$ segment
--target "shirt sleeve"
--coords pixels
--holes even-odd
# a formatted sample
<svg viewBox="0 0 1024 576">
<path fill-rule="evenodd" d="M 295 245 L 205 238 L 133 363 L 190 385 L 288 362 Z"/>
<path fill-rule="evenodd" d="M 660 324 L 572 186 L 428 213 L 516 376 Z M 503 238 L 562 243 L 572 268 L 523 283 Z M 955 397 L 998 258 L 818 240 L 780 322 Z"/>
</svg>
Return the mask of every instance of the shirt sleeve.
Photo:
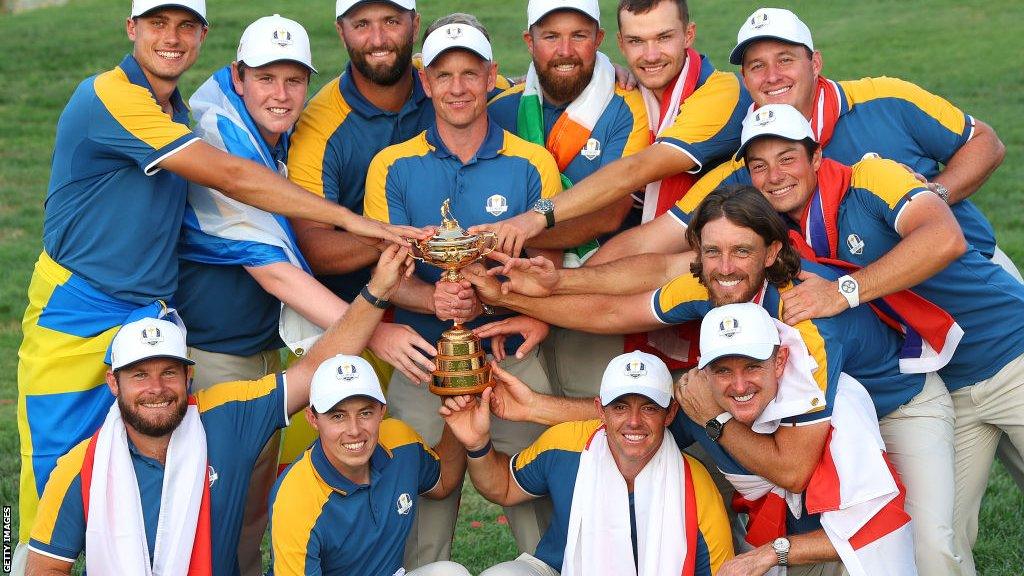
<svg viewBox="0 0 1024 576">
<path fill-rule="evenodd" d="M 609 148 L 612 154 L 602 154 L 602 166 L 622 157 L 628 157 L 644 149 L 650 145 L 650 130 L 646 108 L 639 91 L 635 89 L 627 91 L 617 88 L 616 93 L 622 100 L 621 110 L 616 119 L 616 124 L 611 133 L 615 135 Z"/>
<path fill-rule="evenodd" d="M 319 576 L 323 574 L 320 555 L 320 540 L 314 529 L 307 533 L 300 528 L 293 530 L 284 529 L 274 530 L 272 525 L 271 547 L 272 551 L 272 575 L 277 576 Z"/>
<path fill-rule="evenodd" d="M 717 573 L 723 563 L 734 556 L 731 528 L 721 495 L 705 467 L 696 459 L 688 455 L 684 455 L 689 466 L 694 487 L 694 491 L 697 508 L 698 532 L 705 549 L 703 552 L 698 544 L 698 559 L 695 574 L 710 576 Z"/>
<path fill-rule="evenodd" d="M 85 515 L 80 474 L 88 440 L 86 440 L 59 459 L 47 483 L 38 506 L 36 518 L 30 534 L 29 548 L 41 554 L 74 563 L 85 547 Z"/>
<path fill-rule="evenodd" d="M 426 447 L 425 442 L 422 437 L 418 437 L 418 449 L 420 462 L 419 471 L 419 480 L 418 493 L 423 494 L 433 489 L 439 483 L 441 472 L 439 456 L 432 450 Z"/>
<path fill-rule="evenodd" d="M 707 291 L 692 274 L 684 274 L 674 279 L 664 286 L 655 291 L 652 297 L 651 305 L 654 316 L 660 321 L 666 324 L 679 324 L 693 320 L 700 320 L 710 309 Z"/>
<path fill-rule="evenodd" d="M 537 146 L 541 153 L 531 154 L 530 163 L 536 170 L 536 174 L 530 177 L 530 187 L 529 206 L 541 198 L 551 198 L 562 191 L 561 176 L 554 158 L 544 148 Z"/>
<path fill-rule="evenodd" d="M 338 148 L 344 144 L 344 138 L 332 138 L 350 111 L 347 107 L 340 104 L 339 82 L 337 78 L 324 86 L 310 101 L 300 118 L 289 140 L 288 165 L 288 177 L 292 182 L 313 193 L 338 203 L 340 194 L 340 160 L 343 150 Z"/>
<path fill-rule="evenodd" d="M 93 107 L 88 129 L 88 137 L 90 141 L 108 154 L 127 159 L 136 164 L 148 175 L 159 172 L 158 163 L 199 139 L 187 126 L 174 121 L 160 108 L 147 88 L 130 83 L 120 70 L 114 70 L 95 77 L 94 88 L 97 100 Z"/>
<path fill-rule="evenodd" d="M 368 218 L 394 224 L 410 224 L 411 220 L 406 210 L 404 200 L 405 186 L 401 175 L 395 165 L 396 160 L 388 148 L 374 156 L 367 173 L 363 213 Z"/>
<path fill-rule="evenodd" d="M 742 120 L 750 103 L 749 97 L 735 75 L 716 71 L 711 74 L 706 81 L 683 102 L 674 124 L 659 133 L 656 142 L 674 146 L 691 158 L 697 165 L 688 172 L 695 173 L 727 157 L 739 148 Z"/>
<path fill-rule="evenodd" d="M 863 160 L 854 166 L 851 178 L 851 187 L 856 202 L 860 203 L 862 209 L 898 232 L 899 219 L 914 197 L 923 193 L 932 192 L 904 168 L 894 161 L 876 158 Z"/>
<path fill-rule="evenodd" d="M 257 380 L 246 380 L 220 383 L 195 394 L 204 417 L 216 422 L 218 433 L 227 433 L 232 432 L 237 435 L 240 446 L 260 451 L 275 431 L 288 425 L 289 419 L 287 412 L 285 373 L 274 373 Z"/>
<path fill-rule="evenodd" d="M 752 185 L 743 160 L 731 160 L 721 164 L 704 174 L 683 196 L 668 212 L 678 221 L 688 227 L 693 214 L 702 201 L 714 191 L 720 187 L 728 185 Z"/>
</svg>

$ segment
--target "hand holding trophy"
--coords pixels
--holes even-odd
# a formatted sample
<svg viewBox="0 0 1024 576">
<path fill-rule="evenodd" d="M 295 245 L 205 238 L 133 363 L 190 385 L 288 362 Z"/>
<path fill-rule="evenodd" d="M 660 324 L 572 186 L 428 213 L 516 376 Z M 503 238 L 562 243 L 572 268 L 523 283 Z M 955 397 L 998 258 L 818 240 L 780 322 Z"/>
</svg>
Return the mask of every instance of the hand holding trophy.
<svg viewBox="0 0 1024 576">
<path fill-rule="evenodd" d="M 429 388 L 431 392 L 440 396 L 448 396 L 480 393 L 491 384 L 491 371 L 479 338 L 456 321 L 452 328 L 444 332 L 437 344 L 438 353 L 435 359 L 435 368 Z M 460 270 L 491 252 L 496 247 L 496 235 L 490 232 L 468 235 L 451 214 L 449 198 L 441 206 L 442 223 L 438 231 L 430 238 L 413 243 L 411 253 L 414 258 L 443 269 L 442 280 L 449 282 L 459 282 L 462 278 Z"/>
</svg>

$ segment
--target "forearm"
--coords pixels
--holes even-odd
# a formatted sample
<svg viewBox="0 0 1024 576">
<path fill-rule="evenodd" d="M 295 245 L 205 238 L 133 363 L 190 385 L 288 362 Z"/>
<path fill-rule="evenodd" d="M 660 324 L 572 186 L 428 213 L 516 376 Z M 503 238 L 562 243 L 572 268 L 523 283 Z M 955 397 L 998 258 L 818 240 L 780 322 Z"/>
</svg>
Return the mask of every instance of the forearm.
<svg viewBox="0 0 1024 576">
<path fill-rule="evenodd" d="M 558 283 L 554 290 L 554 294 L 632 294 L 657 289 L 683 273 L 689 273 L 688 261 L 676 255 L 635 253 L 634 255 L 597 265 L 560 271 Z"/>
<path fill-rule="evenodd" d="M 953 204 L 969 197 L 978 190 L 981 186 L 1001 164 L 1005 156 L 1005 147 L 992 128 L 983 122 L 976 120 L 975 135 L 953 155 L 943 170 L 933 181 L 942 184 L 950 191 L 949 203 Z"/>
<path fill-rule="evenodd" d="M 604 235 L 616 232 L 621 226 L 632 205 L 632 199 L 628 195 L 611 205 L 597 211 L 559 223 L 553 228 L 545 231 L 527 242 L 527 247 L 534 248 L 559 249 L 571 248 L 585 243 Z"/>
<path fill-rule="evenodd" d="M 531 499 L 515 483 L 509 466 L 510 460 L 509 456 L 492 448 L 487 454 L 479 458 L 467 458 L 470 478 L 479 493 L 489 501 L 502 506 L 511 506 Z M 483 446 L 471 447 L 477 450 Z"/>
<path fill-rule="evenodd" d="M 529 416 L 528 421 L 547 426 L 551 426 L 566 422 L 591 420 L 600 418 L 601 414 L 597 409 L 592 398 L 573 398 L 550 395 L 534 392 L 532 402 L 529 408 Z"/>
<path fill-rule="evenodd" d="M 391 300 L 393 304 L 403 309 L 424 314 L 435 314 L 434 301 L 434 285 L 428 283 L 414 275 L 403 281 Z"/>
<path fill-rule="evenodd" d="M 638 310 L 626 300 L 641 295 L 625 296 L 597 294 L 589 294 L 566 296 L 550 296 L 543 298 L 534 298 L 513 293 L 509 293 L 492 302 L 488 303 L 528 315 L 553 325 L 599 334 L 624 334 L 664 327 L 656 320 L 645 316 L 646 308 Z"/>
<path fill-rule="evenodd" d="M 685 252 L 690 250 L 686 237 L 686 227 L 668 212 L 651 221 L 622 232 L 612 238 L 598 250 L 596 254 L 587 261 L 586 266 L 594 266 L 637 254 L 648 253 L 673 254 Z"/>
<path fill-rule="evenodd" d="M 440 459 L 440 483 L 437 491 L 432 490 L 429 495 L 434 498 L 440 499 L 446 497 L 455 489 L 460 486 L 466 470 L 466 453 L 464 448 L 454 435 L 446 423 L 443 428 L 441 439 L 433 449 Z"/>
<path fill-rule="evenodd" d="M 792 565 L 803 565 L 839 561 L 840 557 L 822 528 L 809 533 L 796 535 L 789 537 L 791 546 L 788 561 Z"/>
<path fill-rule="evenodd" d="M 293 224 L 300 249 L 314 273 L 323 275 L 328 274 L 347 274 L 374 265 L 381 255 L 375 245 L 362 240 L 357 236 L 348 232 L 328 227 L 324 227 L 305 221 L 294 220 Z"/>
<path fill-rule="evenodd" d="M 342 300 L 305 271 L 287 262 L 281 262 L 263 266 L 245 268 L 261 286 L 264 290 L 273 295 L 320 328 L 325 329 L 341 317 L 348 308 L 348 304 Z"/>
<path fill-rule="evenodd" d="M 25 576 L 66 576 L 71 574 L 73 564 L 29 550 L 28 555 Z"/>
<path fill-rule="evenodd" d="M 747 426 L 733 419 L 726 423 L 719 443 L 735 460 L 752 473 L 766 479 L 791 493 L 800 493 L 804 491 L 817 464 L 820 460 L 829 426 L 828 422 L 797 426 L 782 426 L 773 434 L 757 434 Z"/>
</svg>

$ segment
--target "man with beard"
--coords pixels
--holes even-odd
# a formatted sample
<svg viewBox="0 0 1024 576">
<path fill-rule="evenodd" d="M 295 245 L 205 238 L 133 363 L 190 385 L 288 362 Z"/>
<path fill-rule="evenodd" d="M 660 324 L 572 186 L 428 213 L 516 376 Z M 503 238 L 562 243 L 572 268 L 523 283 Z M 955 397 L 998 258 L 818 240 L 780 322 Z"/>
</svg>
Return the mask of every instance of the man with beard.
<svg viewBox="0 0 1024 576">
<path fill-rule="evenodd" d="M 661 270 L 671 267 L 663 255 L 645 255 L 594 267 L 560 271 L 558 275 L 569 280 L 548 282 L 543 292 L 538 282 L 528 281 L 509 267 L 495 270 L 512 275 L 511 289 L 532 292 L 536 297 L 503 290 L 492 276 L 472 267 L 464 272 L 487 304 L 507 307 L 553 324 L 594 332 L 618 333 L 701 319 L 713 306 L 752 301 L 761 304 L 774 318 L 782 318 L 784 295 L 799 285 L 800 268 L 825 277 L 838 278 L 839 272 L 801 259 L 789 243 L 786 226 L 756 189 L 748 187 L 718 189 L 701 205 L 687 234 L 698 251 L 688 273 L 681 273 L 659 289 L 651 290 L 665 280 L 656 278 Z M 726 422 L 719 412 L 689 413 L 689 418 L 707 425 L 709 434 L 749 470 L 796 494 L 802 491 L 819 459 L 828 431 L 833 398 L 840 373 L 847 373 L 862 383 L 872 397 L 879 414 L 887 414 L 926 388 L 942 391 L 941 382 L 926 380 L 923 374 L 900 374 L 899 364 L 902 339 L 870 311 L 853 308 L 836 317 L 803 321 L 795 325 L 817 366 L 812 375 L 825 400 L 808 407 L 808 412 L 787 419 L 773 435 L 761 435 L 734 421 Z M 561 410 L 571 413 L 572 400 L 564 399 L 557 402 Z M 570 290 L 577 294 L 538 297 L 552 288 L 558 293 Z M 633 294 L 614 293 L 621 284 Z M 529 420 L 550 424 L 544 415 Z"/>
<path fill-rule="evenodd" d="M 498 125 L 534 143 L 546 146 L 561 170 L 563 187 L 568 188 L 607 164 L 640 151 L 649 144 L 646 109 L 639 91 L 616 88 L 614 68 L 607 57 L 598 50 L 604 37 L 597 0 L 532 0 L 527 6 L 528 30 L 522 36 L 533 59 L 524 82 L 504 92 L 491 101 L 488 112 Z M 594 397 L 604 365 L 623 351 L 623 339 L 618 336 L 589 334 L 554 327 L 545 342 L 544 353 L 553 387 L 562 394 L 577 397 Z M 565 253 L 565 266 L 579 267 L 609 234 L 639 223 L 639 213 L 633 214 L 631 197 L 626 196 L 612 206 L 598 211 L 591 217 L 566 223 L 572 238 L 563 236 L 558 247 L 571 240 L 581 244 Z M 578 362 L 584 354 L 591 362 Z"/>
<path fill-rule="evenodd" d="M 204 574 L 228 576 L 238 573 L 237 550 L 246 490 L 255 460 L 272 433 L 288 424 L 288 418 L 309 404 L 310 381 L 319 364 L 340 353 L 354 354 L 362 350 L 384 311 L 370 302 L 388 299 L 411 267 L 407 249 L 391 246 L 383 254 L 365 293 L 307 354 L 284 373 L 273 374 L 254 381 L 225 382 L 190 395 L 191 360 L 187 357 L 184 331 L 171 321 L 146 318 L 126 325 L 115 335 L 106 383 L 117 399 L 99 430 L 60 459 L 46 487 L 29 545 L 28 574 L 70 574 L 75 561 L 84 551 L 86 570 L 92 574 Z"/>
</svg>

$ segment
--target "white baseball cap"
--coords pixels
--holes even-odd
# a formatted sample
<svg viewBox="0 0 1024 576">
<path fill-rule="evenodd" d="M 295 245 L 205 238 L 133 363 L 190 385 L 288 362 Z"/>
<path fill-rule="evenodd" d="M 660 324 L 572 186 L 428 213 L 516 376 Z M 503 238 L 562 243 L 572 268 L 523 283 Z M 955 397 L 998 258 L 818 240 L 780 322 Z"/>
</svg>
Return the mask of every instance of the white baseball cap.
<svg viewBox="0 0 1024 576">
<path fill-rule="evenodd" d="M 807 140 L 816 144 L 816 140 L 809 122 L 798 110 L 787 104 L 769 104 L 748 112 L 742 123 L 741 144 L 735 155 L 736 160 L 741 159 L 751 141 L 764 136 L 775 136 L 796 142 Z"/>
<path fill-rule="evenodd" d="M 428 67 L 440 55 L 449 50 L 459 48 L 468 50 L 473 52 L 485 60 L 489 61 L 493 60 L 491 44 L 483 32 L 471 25 L 462 23 L 453 23 L 438 28 L 428 35 L 423 44 L 423 66 Z"/>
<path fill-rule="evenodd" d="M 741 356 L 761 360 L 770 358 L 776 346 L 780 345 L 780 336 L 774 320 L 763 307 L 754 303 L 746 303 L 730 304 L 714 308 L 702 319 L 700 335 L 700 355 L 698 367 L 702 369 L 715 360 L 727 356 Z"/>
<path fill-rule="evenodd" d="M 209 25 L 206 16 L 206 0 L 181 0 L 177 1 L 155 0 L 133 0 L 131 13 L 130 17 L 133 18 L 141 16 L 151 11 L 161 8 L 181 8 L 192 12 L 199 17 L 205 27 Z"/>
<path fill-rule="evenodd" d="M 115 371 L 132 364 L 145 360 L 156 358 L 171 358 L 192 366 L 195 362 L 188 358 L 184 332 L 179 326 L 166 320 L 149 318 L 144 318 L 122 326 L 112 340 L 111 349 L 111 370 Z"/>
<path fill-rule="evenodd" d="M 366 360 L 358 356 L 340 354 L 323 362 L 317 369 L 312 378 L 310 392 L 310 404 L 317 413 L 325 413 L 340 402 L 354 396 L 368 396 L 386 405 L 386 400 L 375 371 Z"/>
<path fill-rule="evenodd" d="M 527 28 L 531 27 L 551 12 L 558 10 L 570 9 L 578 11 L 589 17 L 595 21 L 600 25 L 600 8 L 597 0 L 529 0 L 527 12 L 528 17 Z"/>
<path fill-rule="evenodd" d="M 250 67 L 259 67 L 276 61 L 291 61 L 299 63 L 316 72 L 312 64 L 309 38 L 305 29 L 296 21 L 275 14 L 260 18 L 252 23 L 244 30 L 238 46 L 236 60 Z"/>
<path fill-rule="evenodd" d="M 416 0 L 336 0 L 336 18 L 340 18 L 346 13 L 358 4 L 377 2 L 384 2 L 392 4 L 406 10 L 416 10 Z"/>
<path fill-rule="evenodd" d="M 737 65 L 742 64 L 743 55 L 748 44 L 759 39 L 774 39 L 793 44 L 803 45 L 813 52 L 814 48 L 810 29 L 794 13 L 786 9 L 770 8 L 760 8 L 750 15 L 737 34 L 737 44 L 730 54 L 730 63 Z"/>
<path fill-rule="evenodd" d="M 667 408 L 672 398 L 672 377 L 665 363 L 656 356 L 639 351 L 635 351 L 614 357 L 609 363 L 603 375 L 600 390 L 600 399 L 603 406 L 607 406 L 619 397 L 628 394 L 640 394 L 650 399 L 663 408 Z"/>
</svg>

